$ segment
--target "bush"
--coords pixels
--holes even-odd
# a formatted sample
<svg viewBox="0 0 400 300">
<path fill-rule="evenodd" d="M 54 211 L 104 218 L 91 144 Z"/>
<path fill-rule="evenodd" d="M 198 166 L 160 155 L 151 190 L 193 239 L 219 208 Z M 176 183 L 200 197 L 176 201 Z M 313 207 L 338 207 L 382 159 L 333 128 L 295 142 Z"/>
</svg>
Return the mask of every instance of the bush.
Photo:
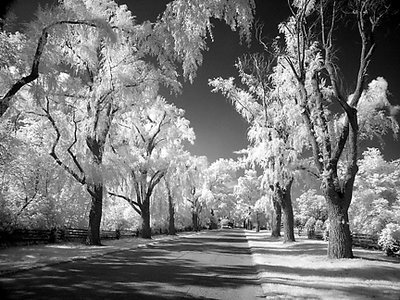
<svg viewBox="0 0 400 300">
<path fill-rule="evenodd" d="M 314 237 L 315 229 L 316 219 L 314 217 L 310 217 L 307 221 L 305 225 L 306 231 L 307 229 L 307 235 L 310 239 Z"/>
<path fill-rule="evenodd" d="M 378 244 L 387 255 L 390 256 L 396 254 L 400 251 L 400 224 L 390 223 L 386 225 L 386 226 L 382 231 L 379 237 Z"/>
</svg>

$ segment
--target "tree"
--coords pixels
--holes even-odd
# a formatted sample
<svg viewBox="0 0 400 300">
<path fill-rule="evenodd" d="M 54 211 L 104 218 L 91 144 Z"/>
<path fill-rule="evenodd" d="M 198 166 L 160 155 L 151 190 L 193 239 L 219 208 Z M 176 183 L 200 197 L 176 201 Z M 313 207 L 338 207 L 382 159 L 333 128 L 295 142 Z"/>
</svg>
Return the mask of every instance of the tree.
<svg viewBox="0 0 400 300">
<path fill-rule="evenodd" d="M 216 226 L 215 217 L 223 218 L 230 217 L 231 214 L 234 208 L 234 202 L 235 198 L 233 194 L 234 184 L 236 177 L 237 163 L 231 159 L 226 159 L 220 158 L 211 164 L 205 171 L 205 188 L 209 197 L 205 197 L 207 206 L 212 212 L 210 219 L 211 226 Z"/>
<path fill-rule="evenodd" d="M 278 222 L 271 234 L 280 236 L 280 211 L 283 210 L 285 232 L 284 237 L 285 241 L 294 241 L 293 220 L 293 212 L 291 200 L 291 188 L 294 177 L 294 170 L 293 165 L 297 162 L 301 144 L 296 142 L 292 135 L 304 136 L 304 129 L 299 120 L 299 111 L 294 107 L 281 99 L 279 94 L 276 94 L 271 75 L 275 58 L 268 59 L 263 53 L 248 55 L 238 60 L 237 66 L 241 87 L 234 83 L 234 78 L 226 79 L 218 78 L 208 82 L 214 87 L 213 92 L 220 91 L 231 101 L 234 107 L 250 125 L 248 133 L 249 147 L 243 152 L 249 164 L 257 164 L 264 170 L 263 184 L 271 189 L 273 193 L 273 198 L 276 215 L 273 219 Z"/>
<path fill-rule="evenodd" d="M 383 157 L 380 151 L 375 148 L 370 148 L 363 152 L 363 158 L 359 160 L 359 171 L 354 184 L 353 204 L 348 211 L 351 218 L 350 225 L 353 232 L 373 234 L 377 236 L 388 223 L 398 223 L 400 210 L 399 211 L 400 198 L 399 179 L 400 181 L 399 173 L 400 171 L 398 167 L 399 161 L 387 162 Z"/>
<path fill-rule="evenodd" d="M 178 91 L 181 85 L 178 81 L 178 66 L 182 66 L 184 78 L 193 79 L 198 67 L 202 62 L 202 53 L 206 48 L 207 31 L 211 34 L 211 18 L 223 19 L 233 29 L 238 29 L 243 37 L 249 38 L 254 9 L 254 1 L 224 1 L 202 0 L 189 2 L 178 0 L 169 3 L 165 11 L 154 24 L 147 21 L 137 25 L 126 5 L 118 6 L 114 1 L 70 0 L 61 2 L 54 9 L 39 11 L 37 20 L 30 25 L 30 32 L 21 36 L 8 34 L 1 34 L 1 47 L 13 49 L 16 56 L 6 57 L 6 62 L 1 64 L 1 90 L 3 95 L 0 101 L 0 118 L 8 111 L 10 107 L 23 109 L 28 99 L 39 102 L 40 113 L 47 118 L 55 133 L 55 139 L 51 149 L 51 155 L 57 164 L 65 170 L 78 182 L 84 186 L 91 198 L 91 210 L 89 216 L 88 244 L 100 244 L 100 230 L 104 184 L 102 174 L 104 152 L 110 137 L 110 129 L 117 115 L 134 108 L 133 104 L 144 99 L 154 98 L 160 83 Z M 66 142 L 65 132 L 56 118 L 61 111 L 63 126 L 69 125 L 69 129 L 72 133 L 68 145 L 63 149 L 69 161 L 62 160 L 59 142 Z M 85 150 L 85 161 L 91 166 L 86 169 L 75 151 L 79 144 L 79 149 Z"/>
<path fill-rule="evenodd" d="M 116 135 L 120 139 L 115 139 L 111 145 L 114 154 L 111 158 L 112 164 L 116 164 L 122 171 L 118 181 L 119 189 L 126 190 L 125 195 L 115 192 L 113 188 L 108 194 L 126 200 L 142 218 L 142 237 L 151 239 L 150 212 L 150 200 L 156 185 L 160 182 L 176 159 L 183 150 L 183 141 L 193 142 L 195 137 L 193 131 L 189 126 L 189 121 L 183 117 L 184 111 L 167 102 L 160 96 L 158 99 L 149 103 L 136 111 L 123 114 L 117 121 Z"/>
<path fill-rule="evenodd" d="M 278 26 L 282 36 L 274 42 L 283 47 L 277 60 L 274 79 L 280 98 L 290 102 L 299 109 L 308 135 L 305 146 L 311 148 L 313 160 L 312 167 L 302 166 L 321 180 L 323 193 L 327 203 L 329 219 L 329 235 L 328 258 L 353 258 L 348 212 L 352 198 L 354 181 L 358 170 L 357 159 L 361 125 L 368 129 L 361 121 L 380 120 L 374 127 L 373 134 L 384 134 L 391 125 L 396 132 L 398 126 L 391 115 L 398 109 L 392 107 L 387 99 L 384 85 L 371 82 L 368 88 L 365 87 L 368 70 L 376 45 L 374 37 L 383 17 L 389 12 L 388 1 L 368 1 L 355 0 L 344 2 L 332 0 L 328 1 L 319 1 L 299 0 L 292 3 L 292 16 Z M 353 91 L 349 94 L 344 86 L 345 81 L 338 69 L 338 62 L 335 56 L 336 44 L 335 36 L 338 32 L 340 18 L 348 18 L 356 23 L 361 48 L 357 74 Z M 363 115 L 364 107 L 368 107 L 369 116 Z"/>
<path fill-rule="evenodd" d="M 239 207 L 243 205 L 247 208 L 251 208 L 251 212 L 255 213 L 257 232 L 260 228 L 259 219 L 259 210 L 255 209 L 256 203 L 262 196 L 261 179 L 257 174 L 256 170 L 246 169 L 244 171 L 244 175 L 238 178 L 237 183 L 234 188 L 234 194 L 239 202 L 238 201 Z M 250 220 L 247 210 L 247 215 L 241 217 L 246 220 L 247 224 Z"/>
<path fill-rule="evenodd" d="M 312 217 L 316 220 L 320 220 L 324 222 L 327 218 L 327 210 L 325 200 L 322 195 L 318 195 L 316 189 L 309 189 L 300 195 L 296 200 L 296 206 L 295 210 L 297 216 L 306 221 L 308 218 Z"/>
<path fill-rule="evenodd" d="M 199 231 L 201 228 L 201 214 L 203 210 L 204 203 L 203 202 L 203 197 L 207 190 L 205 187 L 206 181 L 205 172 L 207 168 L 208 164 L 207 158 L 203 156 L 190 156 L 186 163 L 184 177 L 183 181 L 185 189 L 183 192 L 185 199 L 190 203 L 192 220 L 192 227 L 194 231 Z"/>
</svg>

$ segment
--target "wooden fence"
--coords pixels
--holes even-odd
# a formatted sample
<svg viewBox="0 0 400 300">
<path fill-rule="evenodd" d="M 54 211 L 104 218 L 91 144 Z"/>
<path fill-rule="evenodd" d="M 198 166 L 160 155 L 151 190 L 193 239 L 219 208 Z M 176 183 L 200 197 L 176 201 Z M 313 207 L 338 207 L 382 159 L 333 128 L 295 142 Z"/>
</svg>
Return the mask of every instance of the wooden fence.
<svg viewBox="0 0 400 300">
<path fill-rule="evenodd" d="M 353 246 L 356 246 L 369 249 L 380 249 L 380 247 L 378 245 L 378 236 L 369 234 L 353 233 L 352 236 L 352 242 Z"/>
<path fill-rule="evenodd" d="M 87 235 L 87 229 L 65 228 L 61 228 L 57 229 L 15 229 L 11 231 L 6 231 L 0 232 L 0 246 L 2 247 L 12 245 L 24 245 L 44 243 L 54 243 L 60 241 L 84 241 Z M 129 230 L 119 230 L 113 231 L 101 230 L 101 239 L 115 239 L 131 237 L 137 237 L 137 231 Z"/>
<path fill-rule="evenodd" d="M 352 245 L 354 246 L 363 248 L 368 249 L 380 249 L 382 248 L 378 245 L 378 241 L 379 237 L 376 235 L 368 234 L 356 233 L 352 233 Z M 314 239 L 319 239 L 321 240 L 325 238 L 324 235 L 323 231 L 319 230 L 318 231 L 314 231 L 312 235 L 308 237 Z"/>
</svg>

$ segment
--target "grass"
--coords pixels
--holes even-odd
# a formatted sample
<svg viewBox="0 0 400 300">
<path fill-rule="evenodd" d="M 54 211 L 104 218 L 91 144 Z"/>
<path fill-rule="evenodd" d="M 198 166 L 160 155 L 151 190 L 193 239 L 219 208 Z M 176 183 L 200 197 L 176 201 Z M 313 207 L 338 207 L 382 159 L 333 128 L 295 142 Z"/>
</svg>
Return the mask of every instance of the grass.
<svg viewBox="0 0 400 300">
<path fill-rule="evenodd" d="M 327 242 L 316 240 L 310 240 L 305 237 L 297 237 L 296 243 L 283 243 L 281 239 L 271 238 L 269 233 L 265 232 L 256 233 L 248 231 L 246 233 L 253 255 L 254 262 L 258 268 L 260 280 L 267 299 L 391 299 L 400 300 L 400 259 L 387 257 L 382 252 L 357 248 L 353 249 L 355 259 L 342 259 L 336 260 L 327 258 Z"/>
</svg>

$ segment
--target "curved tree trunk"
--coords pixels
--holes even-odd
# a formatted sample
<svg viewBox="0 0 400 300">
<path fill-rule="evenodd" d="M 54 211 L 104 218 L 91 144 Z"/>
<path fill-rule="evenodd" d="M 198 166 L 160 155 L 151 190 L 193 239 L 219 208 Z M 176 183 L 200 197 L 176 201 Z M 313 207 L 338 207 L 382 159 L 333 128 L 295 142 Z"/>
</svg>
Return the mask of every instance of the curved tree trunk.
<svg viewBox="0 0 400 300">
<path fill-rule="evenodd" d="M 271 236 L 274 237 L 280 237 L 281 235 L 281 217 L 282 215 L 281 206 L 279 203 L 276 199 L 273 199 L 273 204 L 274 210 L 272 211 L 271 230 L 272 228 Z"/>
</svg>

